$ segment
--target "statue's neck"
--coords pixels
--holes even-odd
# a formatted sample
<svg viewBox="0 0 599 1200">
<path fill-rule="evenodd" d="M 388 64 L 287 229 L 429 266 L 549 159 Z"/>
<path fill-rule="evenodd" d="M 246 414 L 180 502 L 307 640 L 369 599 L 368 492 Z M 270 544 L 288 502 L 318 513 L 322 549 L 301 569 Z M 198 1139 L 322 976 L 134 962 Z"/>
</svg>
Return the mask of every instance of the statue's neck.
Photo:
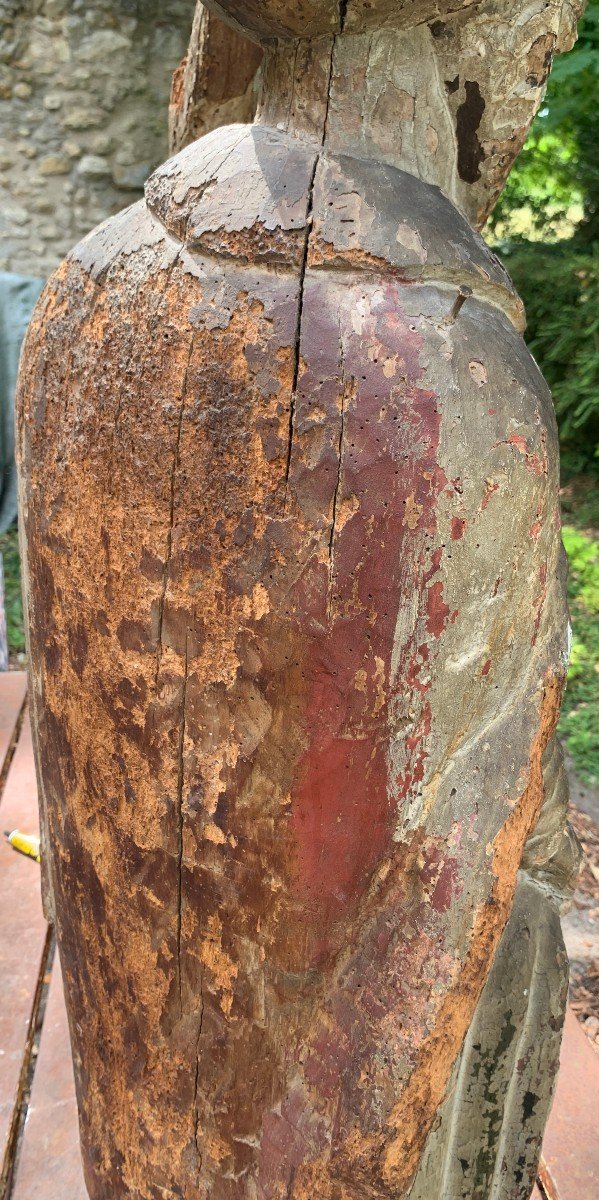
<svg viewBox="0 0 599 1200">
<path fill-rule="evenodd" d="M 454 195 L 457 156 L 455 134 L 444 82 L 439 78 L 433 36 L 425 25 L 408 31 L 389 30 L 372 34 L 346 35 L 297 43 L 277 42 L 267 45 L 257 121 L 287 130 L 299 138 L 309 140 L 331 152 L 389 163 L 439 187 L 450 196 Z"/>
</svg>

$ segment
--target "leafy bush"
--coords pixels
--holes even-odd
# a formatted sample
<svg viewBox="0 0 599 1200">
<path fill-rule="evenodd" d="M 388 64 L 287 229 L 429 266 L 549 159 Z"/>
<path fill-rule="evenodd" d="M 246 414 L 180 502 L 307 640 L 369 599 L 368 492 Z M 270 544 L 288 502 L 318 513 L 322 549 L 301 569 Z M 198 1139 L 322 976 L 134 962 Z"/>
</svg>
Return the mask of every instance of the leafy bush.
<svg viewBox="0 0 599 1200">
<path fill-rule="evenodd" d="M 587 783 L 596 784 L 599 779 L 599 544 L 590 534 L 569 525 L 563 527 L 563 538 L 569 561 L 569 577 L 568 590 L 573 632 L 571 658 L 560 729 L 581 778 Z"/>
<path fill-rule="evenodd" d="M 590 0 L 578 27 L 578 40 L 570 53 L 558 55 L 554 61 L 544 101 L 489 222 L 491 234 L 503 244 L 519 232 L 534 241 L 575 236 L 579 244 L 599 241 L 599 139 L 597 135 L 597 93 L 599 81 L 599 0 Z"/>
<path fill-rule="evenodd" d="M 23 610 L 21 594 L 20 564 L 17 526 L 13 525 L 10 529 L 0 536 L 0 551 L 3 561 L 5 597 L 5 606 L 8 644 L 11 655 L 25 653 L 25 638 L 23 624 Z"/>
<path fill-rule="evenodd" d="M 567 478 L 584 470 L 599 470 L 599 246 L 586 252 L 568 240 L 543 246 L 538 243 L 515 244 L 502 256 L 526 305 L 528 323 L 527 342 L 552 390 L 560 432 L 563 476 Z"/>
<path fill-rule="evenodd" d="M 597 95 L 599 79 L 599 0 L 590 0 L 579 26 L 579 39 L 572 51 L 555 59 L 544 102 L 489 223 L 488 233 L 501 254 L 524 301 L 528 320 L 527 341 L 553 391 L 563 451 L 562 469 L 566 478 L 581 471 L 599 470 L 598 444 L 599 440 L 599 138 L 597 134 Z"/>
</svg>

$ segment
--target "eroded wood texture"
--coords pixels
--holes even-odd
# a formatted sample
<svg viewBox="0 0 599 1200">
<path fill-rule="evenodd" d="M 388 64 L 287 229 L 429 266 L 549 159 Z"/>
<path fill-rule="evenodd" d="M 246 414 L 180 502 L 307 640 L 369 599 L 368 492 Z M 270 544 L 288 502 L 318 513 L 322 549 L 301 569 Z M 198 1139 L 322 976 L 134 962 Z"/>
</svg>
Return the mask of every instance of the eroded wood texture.
<svg viewBox="0 0 599 1200">
<path fill-rule="evenodd" d="M 186 54 L 173 76 L 169 109 L 169 144 L 171 153 L 176 153 L 191 142 L 220 126 L 230 123 L 252 121 L 255 111 L 257 94 L 256 75 L 262 56 L 260 47 L 224 23 L 197 0 L 189 46 Z"/>
<path fill-rule="evenodd" d="M 562 778 L 552 743 L 566 662 L 566 618 L 558 504 L 557 437 L 549 393 L 521 337 L 523 309 L 499 263 L 441 190 L 388 162 L 333 151 L 326 142 L 339 37 L 297 47 L 296 125 L 230 126 L 186 148 L 150 178 L 144 201 L 99 228 L 74 250 L 42 294 L 24 351 L 19 400 L 19 446 L 44 833 L 50 864 L 47 904 L 56 915 L 73 1041 L 86 1182 L 92 1200 L 359 1200 L 408 1194 L 442 1105 L 511 909 L 520 865 L 549 927 L 576 860 L 564 827 Z M 522 1200 L 538 1146 L 534 1132 L 523 1171 L 509 1156 L 501 1200 Z M 539 1088 L 554 1056 L 554 1040 L 529 1069 Z M 291 20 L 325 19 L 328 7 L 306 5 Z M 256 23 L 293 10 L 271 0 Z M 553 1005 L 557 1038 L 564 969 Z M 537 1108 L 545 1112 L 553 1083 L 547 1078 Z M 490 1010 L 503 1015 L 502 1002 L 491 989 Z"/>
</svg>

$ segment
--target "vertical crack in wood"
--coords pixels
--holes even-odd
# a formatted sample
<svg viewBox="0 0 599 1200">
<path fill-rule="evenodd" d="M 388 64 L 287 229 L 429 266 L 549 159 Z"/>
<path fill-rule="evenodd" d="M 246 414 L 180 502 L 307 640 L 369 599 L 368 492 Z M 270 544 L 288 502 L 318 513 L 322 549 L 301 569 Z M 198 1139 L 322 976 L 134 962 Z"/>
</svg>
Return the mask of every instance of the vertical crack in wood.
<svg viewBox="0 0 599 1200">
<path fill-rule="evenodd" d="M 202 1034 L 204 1011 L 203 970 L 200 976 L 200 996 L 199 1025 L 196 1043 L 196 1058 L 194 1082 L 194 1097 L 193 1101 L 194 1121 L 194 1142 L 196 1151 L 197 1167 L 197 1181 L 199 1186 L 200 1175 L 202 1167 L 202 1154 L 199 1148 L 199 1114 L 198 1099 L 200 1064 L 200 1042 Z"/>
<path fill-rule="evenodd" d="M 319 151 L 315 158 L 308 188 L 308 196 L 306 214 L 306 225 L 299 279 L 299 287 L 297 317 L 294 341 L 294 364 L 290 404 L 287 455 L 284 480 L 285 484 L 285 505 L 287 500 L 288 487 L 291 464 L 295 419 L 295 414 L 300 363 L 301 334 L 306 274 L 313 209 L 314 182 L 321 154 Z M 333 69 L 333 61 L 336 38 L 332 39 L 325 110 L 322 129 L 321 147 L 324 147 L 326 137 Z"/>
<path fill-rule="evenodd" d="M 330 619 L 332 611 L 332 593 L 334 573 L 334 547 L 338 502 L 338 496 L 341 480 L 344 435 L 345 413 L 345 380 L 343 346 L 339 327 L 339 338 L 341 381 L 341 397 L 340 428 L 338 444 L 338 451 L 337 474 L 333 497 L 331 527 L 328 546 L 328 590 L 327 613 Z"/>
<path fill-rule="evenodd" d="M 186 728 L 186 700 L 188 676 L 188 634 L 186 630 L 184 674 L 182 692 L 178 747 L 178 770 L 176 808 L 177 830 L 177 917 L 176 940 L 176 966 L 180 1015 L 183 1016 L 181 966 L 182 903 L 183 831 L 183 795 L 184 773 L 184 743 Z"/>
<path fill-rule="evenodd" d="M 327 86 L 325 108 L 322 129 L 321 146 L 324 148 L 326 141 L 328 129 L 328 125 L 332 86 L 333 78 L 333 69 L 334 59 L 337 41 L 337 34 L 332 38 Z"/>
<path fill-rule="evenodd" d="M 163 647 L 162 643 L 164 612 L 169 569 L 172 552 L 172 542 L 174 525 L 175 505 L 175 489 L 176 473 L 179 460 L 181 436 L 187 386 L 187 382 L 193 347 L 193 336 L 189 345 L 188 356 L 183 379 L 174 451 L 170 476 L 170 493 L 169 526 L 167 536 L 166 554 L 163 566 L 159 607 L 156 661 L 154 684 L 155 693 L 157 690 L 162 658 Z"/>
<path fill-rule="evenodd" d="M 300 351 L 305 282 L 313 205 L 314 182 L 320 155 L 316 154 L 309 183 L 306 216 L 306 224 L 299 278 L 297 316 L 294 340 L 294 364 L 290 402 L 287 455 L 285 473 L 285 503 L 287 498 L 288 485 L 291 463 L 295 418 L 296 399 L 300 365 Z"/>
<path fill-rule="evenodd" d="M 295 44 L 290 95 L 287 119 L 287 129 L 291 125 L 295 98 L 295 88 L 296 76 L 297 60 L 299 49 L 299 40 Z"/>
</svg>

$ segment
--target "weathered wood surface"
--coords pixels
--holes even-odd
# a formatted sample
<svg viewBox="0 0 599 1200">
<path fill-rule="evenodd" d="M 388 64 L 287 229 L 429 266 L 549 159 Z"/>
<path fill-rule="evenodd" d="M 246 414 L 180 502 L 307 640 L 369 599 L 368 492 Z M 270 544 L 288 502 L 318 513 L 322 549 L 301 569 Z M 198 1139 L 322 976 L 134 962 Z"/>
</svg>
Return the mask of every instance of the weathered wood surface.
<svg viewBox="0 0 599 1200">
<path fill-rule="evenodd" d="M 521 337 L 523 309 L 499 263 L 448 198 L 396 150 L 380 155 L 375 98 L 384 96 L 389 127 L 406 100 L 387 89 L 386 28 L 377 55 L 348 33 L 288 47 L 270 45 L 258 125 L 220 129 L 184 150 L 149 179 L 145 201 L 104 225 L 76 248 L 42 294 L 24 351 L 19 402 L 19 444 L 44 836 L 50 863 L 46 904 L 56 918 L 73 1033 L 86 1181 L 92 1200 L 178 1195 L 188 1200 L 359 1200 L 407 1193 L 446 1171 L 455 1200 L 452 1118 L 437 1150 L 424 1147 L 457 1071 L 466 1104 L 478 1059 L 466 1039 L 519 883 L 540 914 L 513 972 L 515 989 L 544 953 L 554 957 L 551 994 L 534 991 L 527 1007 L 487 987 L 481 1002 L 494 1021 L 518 1021 L 534 1054 L 513 1058 L 519 1042 L 488 1039 L 499 1117 L 475 1114 L 469 1135 L 472 1199 L 526 1200 L 532 1187 L 563 1010 L 564 968 L 552 949 L 557 908 L 575 866 L 576 852 L 565 830 L 563 772 L 553 739 L 566 663 L 566 609 L 559 529 L 557 439 L 550 395 Z M 321 33 L 336 5 L 243 4 L 248 27 Z M 366 59 L 365 97 L 358 126 L 340 64 L 353 48 L 357 84 Z M 535 1088 L 534 1120 L 514 1146 L 496 1128 L 518 1125 L 517 1100 Z M 481 211 L 495 186 L 485 179 L 461 208 Z M 400 16 L 396 3 L 371 7 L 369 22 Z"/>
<path fill-rule="evenodd" d="M 87 1195 L 81 1172 L 78 1128 L 69 1036 L 58 957 L 55 957 L 28 1113 L 12 1191 L 13 1200 L 82 1200 Z M 597 1154 L 594 1124 L 599 1098 L 599 1063 L 588 1042 L 581 1036 L 576 1019 L 566 1016 L 557 1090 L 545 1139 L 540 1171 L 555 1194 L 552 1200 L 586 1200 L 595 1193 L 597 1183 Z M 0 719 L 14 728 L 20 705 L 14 705 L 14 681 L 23 685 L 25 677 L 9 673 L 0 680 Z M 11 895 L 11 905 L 26 904 L 27 892 L 34 898 L 38 887 L 38 871 L 33 863 L 31 869 L 20 876 L 19 895 Z M 27 749 L 23 761 L 30 773 L 32 767 L 31 743 L 26 731 Z M 8 941 L 14 941 L 13 930 L 9 927 L 3 931 Z M 533 1200 L 540 1200 L 540 1192 L 535 1188 Z M 471 1028 L 468 1038 L 472 1044 L 474 1032 Z"/>
<path fill-rule="evenodd" d="M 235 31 L 198 2 L 196 6 L 189 46 L 186 54 L 173 76 L 169 109 L 169 144 L 171 153 L 176 153 L 191 142 L 225 124 L 251 121 L 254 116 L 257 96 L 256 75 L 262 56 L 260 47 Z"/>
</svg>

